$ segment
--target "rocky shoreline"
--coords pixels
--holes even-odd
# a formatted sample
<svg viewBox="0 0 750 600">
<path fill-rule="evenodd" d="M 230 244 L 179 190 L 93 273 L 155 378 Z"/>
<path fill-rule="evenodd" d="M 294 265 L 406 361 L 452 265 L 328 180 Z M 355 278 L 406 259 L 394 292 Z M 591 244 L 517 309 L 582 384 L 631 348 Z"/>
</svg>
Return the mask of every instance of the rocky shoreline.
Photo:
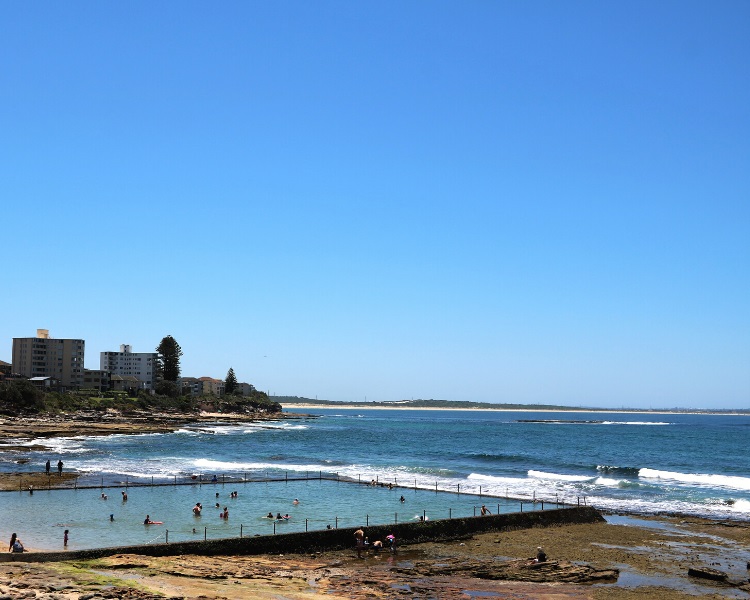
<svg viewBox="0 0 750 600">
<path fill-rule="evenodd" d="M 97 560 L 54 563 L 5 563 L 0 570 L 0 598 L 33 598 L 47 600 L 94 600 L 102 598 L 127 598 L 140 600 L 213 598 L 220 599 L 301 600 L 340 598 L 359 600 L 376 598 L 442 600 L 501 597 L 517 600 L 642 600 L 658 597 L 662 600 L 715 599 L 750 597 L 750 587 L 693 578 L 687 572 L 694 565 L 711 565 L 728 570 L 746 568 L 737 561 L 737 551 L 750 545 L 750 526 L 696 520 L 654 519 L 655 527 L 598 523 L 484 533 L 446 542 L 432 542 L 401 546 L 397 553 L 368 551 L 359 560 L 354 549 L 306 554 L 207 557 L 186 555 L 179 558 L 118 555 Z M 528 557 L 542 544 L 550 559 L 547 563 L 535 563 Z"/>
<path fill-rule="evenodd" d="M 307 415 L 284 413 L 210 413 L 204 412 L 191 414 L 142 411 L 132 411 L 125 413 L 113 410 L 103 412 L 82 412 L 71 414 L 25 417 L 4 416 L 0 419 L 1 443 L 4 451 L 22 453 L 32 450 L 46 450 L 43 439 L 70 436 L 90 436 L 125 435 L 149 433 L 168 433 L 185 426 L 199 423 L 277 421 L 299 418 Z M 65 487 L 77 474 L 63 472 L 60 477 L 53 466 L 50 477 L 44 472 L 23 470 L 23 460 L 17 460 L 18 470 L 0 473 L 0 491 L 26 489 L 30 484 L 37 488 Z"/>
</svg>

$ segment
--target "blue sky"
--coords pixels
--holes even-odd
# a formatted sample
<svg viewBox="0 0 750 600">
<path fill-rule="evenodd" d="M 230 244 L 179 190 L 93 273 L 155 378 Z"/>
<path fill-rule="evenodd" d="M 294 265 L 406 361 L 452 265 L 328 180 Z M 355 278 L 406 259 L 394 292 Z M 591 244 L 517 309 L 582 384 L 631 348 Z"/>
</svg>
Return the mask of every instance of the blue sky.
<svg viewBox="0 0 750 600">
<path fill-rule="evenodd" d="M 164 335 L 172 334 L 183 347 L 183 375 L 225 377 L 227 370 L 271 393 L 344 400 L 424 398 L 615 407 L 750 408 L 750 4 L 743 2 L 301 2 L 3 3 L 0 7 L 0 187 L 4 275 L 0 297 L 0 359 L 11 361 L 12 337 L 29 337 L 46 327 L 53 337 L 86 339 L 86 367 L 98 368 L 99 353 L 129 343 L 135 351 L 152 351 Z"/>
</svg>

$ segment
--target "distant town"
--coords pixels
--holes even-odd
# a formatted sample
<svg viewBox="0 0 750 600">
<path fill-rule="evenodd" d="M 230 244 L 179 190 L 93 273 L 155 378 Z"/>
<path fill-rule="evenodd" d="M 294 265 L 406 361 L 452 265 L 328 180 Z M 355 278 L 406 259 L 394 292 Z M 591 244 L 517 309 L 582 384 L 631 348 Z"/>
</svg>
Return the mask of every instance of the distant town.
<svg viewBox="0 0 750 600">
<path fill-rule="evenodd" d="M 224 396 L 228 380 L 204 376 L 179 376 L 179 365 L 171 378 L 164 376 L 164 357 L 158 352 L 134 352 L 129 344 L 121 344 L 119 350 L 106 350 L 99 353 L 99 369 L 84 369 L 85 343 L 84 339 L 58 339 L 51 337 L 47 329 L 38 329 L 35 337 L 13 338 L 11 363 L 0 360 L 0 382 L 11 382 L 26 381 L 42 392 L 68 393 L 83 390 L 100 393 L 109 392 L 123 392 L 132 397 L 144 392 L 148 394 L 164 393 L 159 387 L 165 380 L 171 384 L 168 395 L 179 396 Z M 258 392 L 253 385 L 243 382 L 232 381 L 233 372 L 232 368 L 228 374 L 230 392 L 236 395 L 250 396 Z"/>
</svg>

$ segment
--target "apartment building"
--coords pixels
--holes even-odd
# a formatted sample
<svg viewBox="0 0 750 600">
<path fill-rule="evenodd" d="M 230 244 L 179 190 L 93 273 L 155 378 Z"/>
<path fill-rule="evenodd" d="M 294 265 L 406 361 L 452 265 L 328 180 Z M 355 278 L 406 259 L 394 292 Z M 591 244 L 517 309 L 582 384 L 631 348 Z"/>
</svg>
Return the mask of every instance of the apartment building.
<svg viewBox="0 0 750 600">
<path fill-rule="evenodd" d="M 37 336 L 33 338 L 13 338 L 12 371 L 29 378 L 40 377 L 48 377 L 58 379 L 61 391 L 82 388 L 83 380 L 85 342 L 81 339 L 54 339 L 49 336 L 49 331 L 45 329 L 37 329 Z"/>
<path fill-rule="evenodd" d="M 158 356 L 157 352 L 143 353 L 133 353 L 131 345 L 121 344 L 119 352 L 100 352 L 100 370 L 107 371 L 112 375 L 136 377 L 140 382 L 139 389 L 153 390 L 155 388 L 157 373 L 157 360 Z"/>
<path fill-rule="evenodd" d="M 224 388 L 225 384 L 224 380 L 211 378 L 212 377 L 200 377 L 199 380 L 202 384 L 202 394 L 207 395 L 222 396 L 224 393 Z"/>
<path fill-rule="evenodd" d="M 109 371 L 84 369 L 84 379 L 83 388 L 88 389 L 93 389 L 99 392 L 107 392 L 110 388 L 110 380 L 111 376 Z"/>
</svg>

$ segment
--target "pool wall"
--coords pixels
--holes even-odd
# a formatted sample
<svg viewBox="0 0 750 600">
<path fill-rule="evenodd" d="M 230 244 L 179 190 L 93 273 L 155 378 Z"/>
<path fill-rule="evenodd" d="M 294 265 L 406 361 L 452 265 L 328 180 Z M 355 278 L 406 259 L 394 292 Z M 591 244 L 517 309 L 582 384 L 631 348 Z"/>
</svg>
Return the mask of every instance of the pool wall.
<svg viewBox="0 0 750 600">
<path fill-rule="evenodd" d="M 273 553 L 309 553 L 354 547 L 354 528 L 343 528 L 260 536 L 228 538 L 204 541 L 190 541 L 102 548 L 61 552 L 0 553 L 0 562 L 36 562 L 95 559 L 118 554 L 134 554 L 150 556 L 169 556 L 190 554 L 210 556 L 215 555 L 247 555 Z M 445 541 L 483 532 L 534 528 L 568 524 L 606 522 L 603 517 L 594 507 L 579 506 L 551 510 L 448 519 L 421 522 L 371 526 L 364 531 L 370 540 L 385 540 L 386 535 L 393 534 L 400 545 L 430 541 Z"/>
</svg>

